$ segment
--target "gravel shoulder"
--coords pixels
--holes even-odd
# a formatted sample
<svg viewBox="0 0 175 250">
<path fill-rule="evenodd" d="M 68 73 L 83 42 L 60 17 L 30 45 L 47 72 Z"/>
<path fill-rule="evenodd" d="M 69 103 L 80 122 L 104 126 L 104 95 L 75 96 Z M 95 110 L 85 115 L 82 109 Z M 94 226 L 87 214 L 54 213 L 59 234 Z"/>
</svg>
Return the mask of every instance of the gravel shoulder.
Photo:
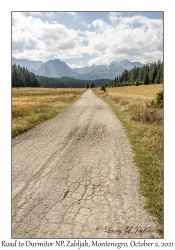
<svg viewBox="0 0 175 250">
<path fill-rule="evenodd" d="M 144 199 L 139 192 L 139 174 L 132 160 L 133 155 L 129 141 L 120 122 L 107 104 L 100 99 L 89 89 L 82 96 L 79 100 L 59 115 L 41 124 L 21 135 L 16 137 L 12 141 L 12 237 L 15 238 L 159 238 L 156 232 L 156 224 L 154 218 L 147 213 L 144 208 L 145 203 Z"/>
</svg>

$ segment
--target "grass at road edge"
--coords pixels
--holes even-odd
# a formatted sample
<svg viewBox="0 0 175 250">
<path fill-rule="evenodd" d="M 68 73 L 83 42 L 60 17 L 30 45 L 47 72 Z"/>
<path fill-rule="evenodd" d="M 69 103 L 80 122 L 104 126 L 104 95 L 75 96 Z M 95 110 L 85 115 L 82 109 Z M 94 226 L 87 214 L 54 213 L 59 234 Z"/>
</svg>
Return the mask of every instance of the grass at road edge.
<svg viewBox="0 0 175 250">
<path fill-rule="evenodd" d="M 158 232 L 162 237 L 163 233 L 163 160 L 161 154 L 161 146 L 157 148 L 155 145 L 161 144 L 163 140 L 163 133 L 162 129 L 161 124 L 151 123 L 143 123 L 136 121 L 132 121 L 131 116 L 131 111 L 126 108 L 119 103 L 115 103 L 114 101 L 110 99 L 110 95 L 106 95 L 105 93 L 99 93 L 98 91 L 94 91 L 95 94 L 109 105 L 110 105 L 118 119 L 122 122 L 129 139 L 131 143 L 132 149 L 134 153 L 134 162 L 139 171 L 140 175 L 140 189 L 141 193 L 145 198 L 146 205 L 145 208 L 149 213 L 153 215 L 156 220 L 158 227 Z"/>
<path fill-rule="evenodd" d="M 12 137 L 14 137 L 22 133 L 23 133 L 37 125 L 52 118 L 57 115 L 78 100 L 81 96 L 87 89 L 63 89 L 29 88 L 13 88 L 12 91 Z"/>
</svg>

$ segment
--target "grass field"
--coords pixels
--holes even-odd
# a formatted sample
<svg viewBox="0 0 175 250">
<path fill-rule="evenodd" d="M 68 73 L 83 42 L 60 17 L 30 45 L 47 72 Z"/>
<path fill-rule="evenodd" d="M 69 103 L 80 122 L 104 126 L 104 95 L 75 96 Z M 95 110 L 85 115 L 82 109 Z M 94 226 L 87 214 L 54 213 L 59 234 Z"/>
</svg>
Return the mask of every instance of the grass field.
<svg viewBox="0 0 175 250">
<path fill-rule="evenodd" d="M 47 120 L 58 114 L 78 99 L 87 89 L 76 89 L 78 88 L 73 89 L 67 88 L 63 89 L 43 88 L 12 88 L 12 138 L 42 122 Z"/>
<path fill-rule="evenodd" d="M 134 161 L 140 172 L 140 187 L 142 195 L 146 198 L 146 208 L 157 220 L 160 235 L 163 235 L 163 109 L 153 106 L 149 106 L 150 101 L 156 97 L 156 93 L 163 89 L 163 84 L 157 84 L 155 85 L 148 85 L 107 88 L 105 93 L 99 89 L 101 88 L 95 88 L 94 92 L 111 106 L 116 114 L 123 124 L 130 139 L 134 153 Z"/>
<path fill-rule="evenodd" d="M 112 88 L 107 88 L 107 93 L 113 94 L 117 94 L 118 93 L 124 95 L 129 95 L 133 97 L 136 97 L 146 99 L 148 100 L 149 99 L 155 98 L 156 93 L 162 90 L 164 85 L 160 84 L 151 85 L 153 84 L 150 85 L 146 85 L 134 86 L 116 87 Z"/>
</svg>

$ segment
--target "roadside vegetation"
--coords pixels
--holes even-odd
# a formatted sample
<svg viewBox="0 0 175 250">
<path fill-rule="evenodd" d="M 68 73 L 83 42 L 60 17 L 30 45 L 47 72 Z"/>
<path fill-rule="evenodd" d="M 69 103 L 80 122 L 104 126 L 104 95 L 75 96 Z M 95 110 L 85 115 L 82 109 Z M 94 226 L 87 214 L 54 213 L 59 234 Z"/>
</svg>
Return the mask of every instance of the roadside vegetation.
<svg viewBox="0 0 175 250">
<path fill-rule="evenodd" d="M 119 76 L 118 76 L 111 82 L 110 86 L 115 87 L 127 86 L 131 86 L 136 85 L 134 86 L 153 84 L 163 84 L 163 60 L 161 63 L 160 59 L 156 64 L 156 62 L 150 65 L 145 65 L 141 67 L 136 67 L 128 71 L 126 70 Z"/>
<path fill-rule="evenodd" d="M 153 85 L 148 85 L 132 86 L 112 88 L 107 88 L 105 93 L 100 88 L 96 88 L 92 91 L 109 104 L 113 109 L 116 115 L 120 120 L 124 126 L 131 142 L 134 154 L 134 161 L 140 173 L 140 185 L 141 193 L 146 199 L 146 208 L 157 220 L 160 235 L 163 235 L 163 84 L 157 84 Z"/>
<path fill-rule="evenodd" d="M 29 88 L 12 88 L 12 138 L 42 122 L 47 120 L 53 117 L 69 106 L 79 98 L 87 89 L 77 89 L 79 88 L 72 89 L 68 88 L 64 89 L 59 88 L 59 89 L 53 88 L 55 89 L 49 88 Z"/>
</svg>

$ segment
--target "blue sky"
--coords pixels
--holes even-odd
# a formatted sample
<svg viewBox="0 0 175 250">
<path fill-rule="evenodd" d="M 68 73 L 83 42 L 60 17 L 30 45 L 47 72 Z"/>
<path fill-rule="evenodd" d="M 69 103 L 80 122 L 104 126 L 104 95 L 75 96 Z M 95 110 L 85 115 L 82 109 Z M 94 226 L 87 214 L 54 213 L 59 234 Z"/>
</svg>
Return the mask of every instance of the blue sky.
<svg viewBox="0 0 175 250">
<path fill-rule="evenodd" d="M 71 68 L 89 66 L 94 64 L 99 65 L 103 64 L 107 65 L 114 61 L 121 61 L 126 59 L 132 61 L 138 61 L 144 63 L 153 62 L 163 59 L 163 12 L 12 12 L 12 56 L 19 59 L 39 60 L 46 61 L 52 59 L 59 59 L 66 62 Z"/>
</svg>

